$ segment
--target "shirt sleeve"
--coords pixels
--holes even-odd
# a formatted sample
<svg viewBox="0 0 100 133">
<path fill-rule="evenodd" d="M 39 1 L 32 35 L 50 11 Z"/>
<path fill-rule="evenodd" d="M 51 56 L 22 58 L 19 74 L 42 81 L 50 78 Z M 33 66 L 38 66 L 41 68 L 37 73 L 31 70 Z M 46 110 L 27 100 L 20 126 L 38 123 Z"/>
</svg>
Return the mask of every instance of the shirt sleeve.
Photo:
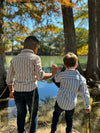
<svg viewBox="0 0 100 133">
<path fill-rule="evenodd" d="M 14 69 L 11 61 L 10 66 L 9 71 L 8 71 L 6 80 L 7 84 L 9 84 L 13 85 L 14 77 L 15 74 Z"/>
<path fill-rule="evenodd" d="M 61 80 L 61 71 L 58 71 L 56 75 L 54 76 L 55 82 L 60 82 Z"/>
<path fill-rule="evenodd" d="M 42 80 L 44 78 L 45 74 L 45 73 L 42 69 L 41 61 L 40 57 L 37 57 L 35 64 L 35 73 L 37 80 Z"/>
<path fill-rule="evenodd" d="M 85 109 L 89 109 L 90 107 L 90 95 L 87 87 L 86 80 L 85 80 L 81 82 L 79 89 L 84 102 L 84 105 Z"/>
</svg>

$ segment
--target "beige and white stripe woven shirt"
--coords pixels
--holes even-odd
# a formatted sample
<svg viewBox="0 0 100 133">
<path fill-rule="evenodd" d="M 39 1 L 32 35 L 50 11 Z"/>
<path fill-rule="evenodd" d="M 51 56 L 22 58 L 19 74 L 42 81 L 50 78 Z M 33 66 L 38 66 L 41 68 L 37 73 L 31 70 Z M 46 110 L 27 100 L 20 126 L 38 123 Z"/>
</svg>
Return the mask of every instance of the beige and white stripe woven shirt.
<svg viewBox="0 0 100 133">
<path fill-rule="evenodd" d="M 19 54 L 11 60 L 11 62 L 9 70 L 7 74 L 7 78 L 6 80 L 7 84 L 13 84 L 14 86 L 14 90 L 18 92 L 26 92 L 34 90 L 36 87 L 37 89 L 37 80 L 42 80 L 45 74 L 46 73 L 42 70 L 41 61 L 41 60 L 39 56 L 34 54 L 33 50 L 27 49 L 23 49 L 25 50 L 22 50 L 20 54 Z M 15 77 L 15 82 L 14 79 L 14 75 Z"/>
</svg>

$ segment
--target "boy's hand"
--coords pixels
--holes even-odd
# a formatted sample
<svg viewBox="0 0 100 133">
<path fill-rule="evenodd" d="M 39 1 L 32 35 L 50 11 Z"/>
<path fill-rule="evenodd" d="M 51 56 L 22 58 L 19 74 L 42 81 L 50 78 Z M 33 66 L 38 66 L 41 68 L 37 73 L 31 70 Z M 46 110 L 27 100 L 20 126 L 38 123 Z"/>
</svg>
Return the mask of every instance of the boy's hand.
<svg viewBox="0 0 100 133">
<path fill-rule="evenodd" d="M 85 109 L 85 113 L 87 114 L 90 113 L 90 109 Z"/>
<path fill-rule="evenodd" d="M 52 68 L 58 68 L 58 67 L 55 63 L 54 65 L 53 63 Z"/>
<path fill-rule="evenodd" d="M 58 65 L 54 64 L 52 66 L 52 73 L 55 74 L 57 73 L 57 66 Z"/>
<path fill-rule="evenodd" d="M 56 72 L 62 68 L 60 67 L 59 67 L 55 64 L 53 64 L 52 67 L 52 73 L 54 74 L 58 73 Z"/>
</svg>

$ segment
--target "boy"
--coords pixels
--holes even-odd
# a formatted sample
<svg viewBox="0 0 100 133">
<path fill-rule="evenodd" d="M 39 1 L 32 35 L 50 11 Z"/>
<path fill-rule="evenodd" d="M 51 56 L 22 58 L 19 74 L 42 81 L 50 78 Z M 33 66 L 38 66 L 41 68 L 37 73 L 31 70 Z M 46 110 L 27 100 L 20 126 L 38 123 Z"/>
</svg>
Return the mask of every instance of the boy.
<svg viewBox="0 0 100 133">
<path fill-rule="evenodd" d="M 52 123 L 51 128 L 51 133 L 56 133 L 57 126 L 59 119 L 59 117 L 63 110 L 64 112 L 65 110 L 65 118 L 67 125 L 66 129 L 66 133 L 71 133 L 72 131 L 73 120 L 73 116 L 75 108 L 77 101 L 77 93 L 79 89 L 82 96 L 84 103 L 85 108 L 85 112 L 88 113 L 90 112 L 90 97 L 88 89 L 86 84 L 86 80 L 76 69 L 78 65 L 78 58 L 74 53 L 70 52 L 68 54 L 67 53 L 63 59 L 65 70 L 65 71 L 57 73 L 54 78 L 55 78 L 55 82 L 61 83 L 60 84 L 60 88 L 58 92 L 57 99 L 54 108 Z M 55 64 L 53 67 L 57 67 Z"/>
</svg>

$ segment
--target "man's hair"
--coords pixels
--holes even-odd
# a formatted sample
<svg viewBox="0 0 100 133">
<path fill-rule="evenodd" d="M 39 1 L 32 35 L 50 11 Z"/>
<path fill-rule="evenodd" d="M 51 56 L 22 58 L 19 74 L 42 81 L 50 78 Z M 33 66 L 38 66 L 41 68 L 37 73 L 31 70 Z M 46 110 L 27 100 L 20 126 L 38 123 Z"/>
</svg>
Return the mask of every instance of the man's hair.
<svg viewBox="0 0 100 133">
<path fill-rule="evenodd" d="M 25 39 L 24 44 L 24 48 L 31 48 L 39 44 L 39 40 L 34 36 L 29 36 Z"/>
<path fill-rule="evenodd" d="M 63 61 L 66 66 L 66 67 L 71 68 L 69 67 L 74 67 L 77 63 L 78 65 L 78 58 L 74 53 L 70 52 L 68 52 L 63 59 Z"/>
</svg>

